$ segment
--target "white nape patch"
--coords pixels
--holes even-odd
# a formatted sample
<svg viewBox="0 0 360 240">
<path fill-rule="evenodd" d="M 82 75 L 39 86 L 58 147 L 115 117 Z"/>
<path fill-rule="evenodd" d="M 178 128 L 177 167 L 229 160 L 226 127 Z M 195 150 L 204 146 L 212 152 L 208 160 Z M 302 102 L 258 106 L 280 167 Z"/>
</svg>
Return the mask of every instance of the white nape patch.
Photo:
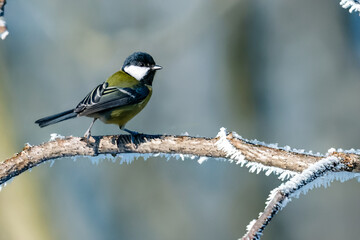
<svg viewBox="0 0 360 240">
<path fill-rule="evenodd" d="M 139 67 L 141 66 L 129 65 L 131 66 L 126 66 L 124 69 L 124 71 L 133 77 L 140 81 L 140 80 L 144 78 L 150 69 L 150 67 Z"/>
<path fill-rule="evenodd" d="M 340 5 L 345 9 L 349 8 L 349 12 L 352 13 L 353 11 L 358 12 L 360 12 L 360 3 L 358 1 L 350 0 L 341 0 Z"/>
</svg>

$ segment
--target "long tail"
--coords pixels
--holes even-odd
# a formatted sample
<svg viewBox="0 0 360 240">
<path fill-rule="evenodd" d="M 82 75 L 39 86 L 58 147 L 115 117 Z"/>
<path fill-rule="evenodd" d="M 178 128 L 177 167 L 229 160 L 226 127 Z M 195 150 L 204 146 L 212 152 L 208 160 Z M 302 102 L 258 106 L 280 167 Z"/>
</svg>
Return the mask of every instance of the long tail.
<svg viewBox="0 0 360 240">
<path fill-rule="evenodd" d="M 35 122 L 37 124 L 41 127 L 43 127 L 60 122 L 68 119 L 75 118 L 77 115 L 78 114 L 74 112 L 74 109 L 73 109 L 53 115 L 43 118 L 40 119 Z"/>
</svg>

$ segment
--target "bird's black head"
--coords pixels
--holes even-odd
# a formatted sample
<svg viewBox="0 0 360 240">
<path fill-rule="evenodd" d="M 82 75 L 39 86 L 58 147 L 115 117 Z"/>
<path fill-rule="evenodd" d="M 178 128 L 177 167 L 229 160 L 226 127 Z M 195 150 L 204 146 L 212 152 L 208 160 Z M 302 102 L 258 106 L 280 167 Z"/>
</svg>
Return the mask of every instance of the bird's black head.
<svg viewBox="0 0 360 240">
<path fill-rule="evenodd" d="M 122 70 L 135 78 L 140 81 L 146 83 L 144 84 L 152 85 L 152 83 L 156 70 L 160 70 L 162 67 L 157 65 L 151 55 L 148 54 L 143 52 L 135 52 L 126 59 L 123 65 Z"/>
<path fill-rule="evenodd" d="M 126 59 L 124 62 L 123 68 L 131 65 L 143 67 L 141 66 L 154 66 L 155 64 L 155 62 L 151 55 L 148 54 L 143 52 L 136 52 L 134 53 L 128 57 Z"/>
</svg>

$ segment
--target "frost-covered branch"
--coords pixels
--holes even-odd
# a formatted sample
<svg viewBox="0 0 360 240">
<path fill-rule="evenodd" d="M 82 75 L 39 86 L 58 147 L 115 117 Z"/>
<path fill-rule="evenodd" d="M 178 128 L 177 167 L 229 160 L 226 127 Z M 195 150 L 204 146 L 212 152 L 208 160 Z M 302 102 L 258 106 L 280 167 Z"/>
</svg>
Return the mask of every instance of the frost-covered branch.
<svg viewBox="0 0 360 240">
<path fill-rule="evenodd" d="M 353 11 L 358 12 L 360 12 L 360 1 L 358 0 L 341 0 L 340 3 L 341 6 L 345 9 L 349 8 L 349 12 L 352 13 Z"/>
<path fill-rule="evenodd" d="M 307 192 L 315 187 L 326 187 L 330 185 L 330 183 L 336 180 L 343 182 L 355 178 L 360 178 L 360 173 L 351 173 L 345 172 L 349 167 L 349 163 L 346 154 L 330 151 L 329 156 L 310 166 L 310 167 L 281 185 L 270 192 L 264 211 L 260 213 L 258 219 L 251 221 L 247 228 L 247 232 L 242 239 L 246 240 L 253 239 L 260 239 L 264 229 L 276 214 L 281 210 L 294 198 L 298 198 L 302 194 L 306 194 Z"/>
<path fill-rule="evenodd" d="M 88 142 L 83 138 L 75 137 L 57 138 L 36 146 L 27 145 L 21 152 L 1 163 L 0 164 L 0 185 L 25 171 L 45 161 L 58 159 L 64 157 L 71 157 L 84 156 L 113 159 L 117 156 L 123 159 L 121 160 L 137 157 L 143 157 L 156 156 L 160 155 L 170 157 L 184 157 L 198 158 L 198 162 L 200 163 L 209 158 L 221 158 L 248 167 L 251 172 L 258 172 L 265 170 L 267 175 L 271 173 L 280 174 L 281 179 L 294 176 L 306 169 L 312 164 L 321 160 L 324 156 L 320 154 L 315 154 L 301 150 L 292 149 L 288 146 L 281 148 L 274 144 L 265 145 L 267 144 L 254 140 L 252 141 L 242 138 L 235 133 L 229 133 L 228 135 L 223 127 L 216 138 L 211 138 L 183 136 L 159 135 L 138 135 L 134 137 L 132 143 L 129 135 L 95 136 Z M 360 160 L 354 149 L 353 153 L 344 153 L 347 157 L 350 167 L 346 171 L 360 171 Z"/>
<path fill-rule="evenodd" d="M 3 41 L 6 38 L 9 33 L 7 29 L 6 22 L 4 16 L 4 8 L 6 4 L 6 0 L 0 0 L 0 37 Z"/>
<path fill-rule="evenodd" d="M 0 164 L 0 185 L 4 185 L 9 180 L 27 170 L 47 161 L 53 161 L 60 158 L 69 157 L 88 156 L 95 163 L 102 159 L 110 159 L 114 161 L 120 157 L 120 163 L 129 162 L 139 157 L 147 158 L 153 156 L 197 159 L 199 164 L 210 158 L 226 159 L 231 163 L 235 163 L 249 168 L 249 171 L 258 173 L 264 170 L 266 175 L 273 173 L 278 174 L 281 180 L 291 178 L 270 193 L 265 210 L 260 214 L 258 219 L 251 222 L 248 227 L 248 232 L 243 239 L 259 239 L 264 229 L 274 215 L 286 205 L 292 198 L 296 197 L 314 187 L 327 186 L 331 181 L 336 180 L 344 181 L 353 178 L 360 178 L 360 150 L 351 150 L 347 151 L 331 149 L 327 154 L 314 153 L 292 148 L 288 146 L 280 147 L 275 144 L 268 144 L 255 140 L 248 140 L 243 138 L 235 133 L 227 133 L 223 127 L 215 138 L 165 135 L 137 135 L 132 138 L 128 135 L 94 136 L 89 139 L 74 137 L 62 137 L 55 134 L 50 141 L 34 146 L 27 144 L 21 152 L 6 160 Z"/>
</svg>

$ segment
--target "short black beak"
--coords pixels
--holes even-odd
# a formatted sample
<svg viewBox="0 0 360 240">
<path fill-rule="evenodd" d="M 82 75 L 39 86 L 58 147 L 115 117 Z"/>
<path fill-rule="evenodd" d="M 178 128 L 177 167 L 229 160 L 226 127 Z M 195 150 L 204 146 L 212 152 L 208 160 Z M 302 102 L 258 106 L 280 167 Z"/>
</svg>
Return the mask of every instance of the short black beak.
<svg viewBox="0 0 360 240">
<path fill-rule="evenodd" d="M 151 70 L 161 70 L 162 68 L 162 67 L 158 65 L 155 65 L 151 67 Z"/>
</svg>

